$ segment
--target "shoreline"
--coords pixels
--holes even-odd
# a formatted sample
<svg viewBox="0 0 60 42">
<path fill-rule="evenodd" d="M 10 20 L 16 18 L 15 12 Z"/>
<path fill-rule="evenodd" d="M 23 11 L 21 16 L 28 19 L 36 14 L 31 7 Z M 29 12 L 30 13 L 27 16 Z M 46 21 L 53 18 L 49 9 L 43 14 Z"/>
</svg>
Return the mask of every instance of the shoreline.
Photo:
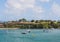
<svg viewBox="0 0 60 42">
<path fill-rule="evenodd" d="M 17 28 L 0 28 L 0 30 L 3 29 L 19 29 Z"/>
<path fill-rule="evenodd" d="M 11 29 L 15 30 L 16 29 L 21 29 L 19 28 L 0 28 L 0 30 L 7 29 Z M 58 29 L 59 29 L 59 28 L 58 27 Z M 37 30 L 37 29 L 36 28 L 36 30 Z"/>
</svg>

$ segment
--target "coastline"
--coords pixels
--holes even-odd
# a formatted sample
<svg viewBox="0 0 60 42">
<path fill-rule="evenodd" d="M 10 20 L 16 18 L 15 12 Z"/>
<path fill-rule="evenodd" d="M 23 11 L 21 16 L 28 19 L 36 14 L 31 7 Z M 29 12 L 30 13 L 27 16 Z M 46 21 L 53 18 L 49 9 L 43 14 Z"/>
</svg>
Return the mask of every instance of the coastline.
<svg viewBox="0 0 60 42">
<path fill-rule="evenodd" d="M 0 30 L 4 30 L 7 29 L 5 30 L 11 29 L 15 30 L 16 29 L 21 29 L 19 28 L 0 28 Z M 37 30 L 36 27 L 35 29 Z M 58 29 L 59 29 L 59 28 L 58 27 Z"/>
<path fill-rule="evenodd" d="M 3 29 L 19 29 L 17 28 L 0 28 L 0 30 Z"/>
</svg>

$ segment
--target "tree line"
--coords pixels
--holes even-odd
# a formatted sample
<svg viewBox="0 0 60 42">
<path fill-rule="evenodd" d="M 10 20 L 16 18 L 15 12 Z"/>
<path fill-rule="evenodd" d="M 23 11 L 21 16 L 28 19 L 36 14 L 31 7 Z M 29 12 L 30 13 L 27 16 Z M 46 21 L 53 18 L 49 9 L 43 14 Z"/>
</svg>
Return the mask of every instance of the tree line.
<svg viewBox="0 0 60 42">
<path fill-rule="evenodd" d="M 25 28 L 30 29 L 28 28 L 35 29 L 43 29 L 43 28 L 47 29 L 48 27 L 48 29 L 53 28 L 60 28 L 60 21 L 52 20 L 30 20 L 30 21 L 25 19 L 25 18 L 21 19 L 17 20 L 19 21 L 11 21 L 5 22 L 3 23 L 5 28 L 16 28 L 27 29 Z M 31 22 L 32 23 L 37 23 L 35 24 L 31 24 L 29 28 L 29 25 L 25 24 L 21 25 L 23 24 L 19 24 L 19 22 L 23 22 L 23 23 L 27 22 L 27 23 Z M 10 24 L 10 22 L 11 22 L 11 23 Z M 18 22 L 18 23 L 17 24 L 17 22 Z M 15 24 L 14 25 L 14 23 L 15 23 Z M 37 24 L 38 23 L 40 24 Z"/>
</svg>

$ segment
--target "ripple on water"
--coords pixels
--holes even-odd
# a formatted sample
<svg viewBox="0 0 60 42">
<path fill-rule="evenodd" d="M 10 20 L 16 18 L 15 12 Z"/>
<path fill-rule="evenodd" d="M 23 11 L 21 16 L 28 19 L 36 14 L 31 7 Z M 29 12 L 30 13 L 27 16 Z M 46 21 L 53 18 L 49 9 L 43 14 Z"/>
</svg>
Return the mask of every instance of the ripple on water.
<svg viewBox="0 0 60 42">
<path fill-rule="evenodd" d="M 48 32 L 43 32 L 43 30 L 31 30 L 31 33 L 23 34 L 20 33 L 27 31 L 25 30 L 20 30 L 22 29 L 18 30 L 0 30 L 0 42 L 60 42 L 60 30 L 56 29 L 52 30 L 54 31 Z"/>
</svg>

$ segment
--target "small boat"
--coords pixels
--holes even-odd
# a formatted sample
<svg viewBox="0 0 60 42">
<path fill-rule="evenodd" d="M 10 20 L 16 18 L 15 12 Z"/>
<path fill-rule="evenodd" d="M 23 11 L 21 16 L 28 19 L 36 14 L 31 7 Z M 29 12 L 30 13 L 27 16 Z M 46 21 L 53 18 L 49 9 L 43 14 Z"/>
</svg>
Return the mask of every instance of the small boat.
<svg viewBox="0 0 60 42">
<path fill-rule="evenodd" d="M 42 31 L 45 32 L 45 29 Z"/>
<path fill-rule="evenodd" d="M 43 29 L 43 32 L 49 32 L 49 29 Z"/>
<path fill-rule="evenodd" d="M 31 32 L 30 28 L 30 24 L 29 27 L 29 29 L 24 32 L 22 32 L 22 34 L 26 34 Z"/>
<path fill-rule="evenodd" d="M 54 30 L 54 28 L 50 28 L 53 30 Z"/>
<path fill-rule="evenodd" d="M 32 32 L 30 31 L 32 30 L 27 30 L 28 33 Z"/>
<path fill-rule="evenodd" d="M 26 32 L 22 32 L 21 34 L 28 34 Z"/>
</svg>

